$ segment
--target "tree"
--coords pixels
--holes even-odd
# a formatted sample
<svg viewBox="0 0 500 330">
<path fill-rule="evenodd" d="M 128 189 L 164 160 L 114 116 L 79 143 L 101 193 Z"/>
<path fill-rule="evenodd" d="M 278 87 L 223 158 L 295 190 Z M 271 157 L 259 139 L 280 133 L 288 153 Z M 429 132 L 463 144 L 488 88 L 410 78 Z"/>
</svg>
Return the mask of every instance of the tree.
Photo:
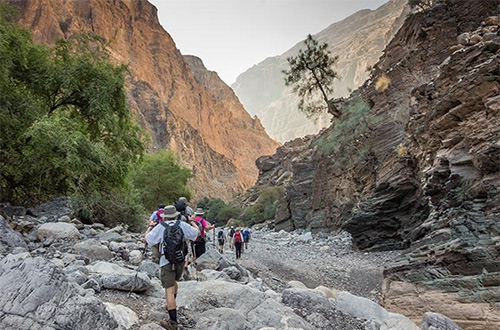
<svg viewBox="0 0 500 330">
<path fill-rule="evenodd" d="M 316 115 L 326 110 L 335 117 L 340 117 L 340 111 L 336 106 L 332 96 L 334 79 L 338 77 L 337 72 L 333 68 L 339 58 L 336 56 L 332 56 L 326 43 L 321 44 L 309 34 L 304 42 L 306 47 L 305 50 L 300 49 L 298 55 L 287 58 L 290 68 L 289 70 L 283 70 L 285 77 L 285 84 L 288 86 L 293 86 L 293 92 L 297 94 L 301 99 L 299 103 L 299 109 L 309 115 Z"/>
<path fill-rule="evenodd" d="M 160 204 L 170 204 L 177 200 L 179 197 L 183 196 L 190 200 L 191 193 L 187 187 L 188 180 L 193 177 L 191 170 L 182 166 L 178 159 L 172 151 L 163 151 L 158 153 L 150 154 L 144 156 L 142 161 L 132 173 L 131 171 L 130 179 L 134 189 L 140 197 L 142 204 L 148 209 L 154 209 Z"/>
<path fill-rule="evenodd" d="M 112 64 L 103 39 L 90 35 L 82 35 L 66 41 L 58 41 L 55 47 L 50 48 L 33 43 L 30 33 L 7 21 L 0 11 L 0 128 L 0 199 L 20 204 L 28 205 L 62 195 L 71 195 L 78 212 L 87 216 L 86 220 L 97 220 L 111 224 L 114 220 L 124 222 L 133 214 L 137 217 L 139 209 L 115 207 L 119 203 L 131 203 L 126 179 L 131 165 L 141 157 L 143 150 L 139 129 L 133 120 L 126 101 L 125 82 L 126 67 Z M 127 209 L 126 217 L 116 209 Z"/>
</svg>

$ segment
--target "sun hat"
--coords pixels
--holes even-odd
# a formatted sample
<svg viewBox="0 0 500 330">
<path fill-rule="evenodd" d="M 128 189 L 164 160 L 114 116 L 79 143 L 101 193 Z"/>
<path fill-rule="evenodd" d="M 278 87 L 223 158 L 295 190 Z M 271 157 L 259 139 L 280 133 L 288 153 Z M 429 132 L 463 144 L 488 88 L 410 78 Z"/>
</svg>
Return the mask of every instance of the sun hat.
<svg viewBox="0 0 500 330">
<path fill-rule="evenodd" d="M 188 202 L 186 197 L 180 197 L 178 200 L 181 202 L 183 202 L 187 204 L 187 202 Z"/>
<path fill-rule="evenodd" d="M 164 208 L 164 212 L 161 215 L 162 218 L 173 219 L 177 218 L 177 216 L 181 213 L 176 210 L 175 206 L 171 205 L 169 205 Z"/>
<path fill-rule="evenodd" d="M 197 208 L 197 209 L 194 214 L 197 215 L 204 215 L 204 212 L 202 208 Z"/>
</svg>

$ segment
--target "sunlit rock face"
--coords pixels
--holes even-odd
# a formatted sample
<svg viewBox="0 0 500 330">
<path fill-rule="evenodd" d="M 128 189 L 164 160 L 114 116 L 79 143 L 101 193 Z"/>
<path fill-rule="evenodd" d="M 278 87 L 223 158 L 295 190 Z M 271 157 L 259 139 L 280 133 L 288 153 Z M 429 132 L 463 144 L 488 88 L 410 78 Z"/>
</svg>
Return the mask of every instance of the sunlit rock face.
<svg viewBox="0 0 500 330">
<path fill-rule="evenodd" d="M 327 43 L 332 54 L 339 57 L 336 67 L 340 79 L 335 81 L 333 94 L 337 97 L 350 95 L 349 90 L 356 89 L 368 78 L 369 74 L 367 67 L 374 65 L 382 54 L 384 48 L 392 38 L 403 22 L 408 10 L 405 0 L 391 0 L 375 10 L 362 10 L 332 25 L 315 35 L 318 41 Z M 288 69 L 287 57 L 296 55 L 303 46 L 302 41 L 282 55 L 268 58 L 249 69 L 240 75 L 232 86 L 240 100 L 251 115 L 257 115 L 271 137 L 283 142 L 310 134 L 315 134 L 330 124 L 330 116 L 326 114 L 322 115 L 317 118 L 308 118 L 298 110 L 299 99 L 292 93 L 291 88 L 285 87 L 282 70 Z"/>
<path fill-rule="evenodd" d="M 127 87 L 129 104 L 139 123 L 151 138 L 150 151 L 171 148 L 179 154 L 183 164 L 192 169 L 195 175 L 192 186 L 196 196 L 209 195 L 227 198 L 249 187 L 255 182 L 258 172 L 254 164 L 259 156 L 273 153 L 278 144 L 269 138 L 259 121 L 254 119 L 246 112 L 232 92 L 214 73 L 209 80 L 203 81 L 196 78 L 170 36 L 159 24 L 156 8 L 146 0 L 118 0 L 114 1 L 96 0 L 63 1 L 53 0 L 32 0 L 20 1 L 12 0 L 20 9 L 19 24 L 31 31 L 37 42 L 52 44 L 59 38 L 67 38 L 76 33 L 91 32 L 106 38 L 112 58 L 115 62 L 127 64 L 131 71 Z"/>
</svg>

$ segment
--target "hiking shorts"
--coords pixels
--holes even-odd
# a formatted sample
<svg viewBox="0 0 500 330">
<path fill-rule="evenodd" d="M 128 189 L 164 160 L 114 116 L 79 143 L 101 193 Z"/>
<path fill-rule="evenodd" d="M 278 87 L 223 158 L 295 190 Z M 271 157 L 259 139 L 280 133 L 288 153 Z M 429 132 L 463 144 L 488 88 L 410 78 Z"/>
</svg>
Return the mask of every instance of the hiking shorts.
<svg viewBox="0 0 500 330">
<path fill-rule="evenodd" d="M 248 237 L 244 237 L 244 242 L 247 243 L 248 243 L 250 238 Z"/>
<path fill-rule="evenodd" d="M 170 264 L 164 265 L 164 266 L 160 268 L 160 278 L 163 288 L 167 289 L 174 286 L 176 281 L 179 281 L 182 275 L 184 268 L 184 262 L 177 264 L 175 264 L 175 268 Z"/>
</svg>

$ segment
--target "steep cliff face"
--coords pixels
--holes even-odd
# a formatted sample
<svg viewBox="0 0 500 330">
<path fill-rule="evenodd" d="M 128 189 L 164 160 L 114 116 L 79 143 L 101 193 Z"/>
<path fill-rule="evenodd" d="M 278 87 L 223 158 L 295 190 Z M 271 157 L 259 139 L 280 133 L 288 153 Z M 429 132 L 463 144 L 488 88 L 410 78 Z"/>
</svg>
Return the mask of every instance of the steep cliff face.
<svg viewBox="0 0 500 330">
<path fill-rule="evenodd" d="M 193 188 L 196 196 L 208 195 L 228 197 L 251 186 L 257 178 L 257 170 L 253 164 L 260 155 L 273 153 L 278 143 L 269 138 L 259 122 L 251 118 L 237 102 L 227 86 L 215 78 L 205 81 L 197 80 L 170 36 L 159 24 L 155 7 L 145 0 L 115 0 L 111 1 L 97 0 L 66 1 L 60 0 L 35 0 L 17 1 L 10 1 L 20 8 L 19 24 L 31 30 L 37 42 L 52 44 L 59 38 L 66 38 L 76 33 L 92 32 L 109 40 L 112 58 L 118 63 L 128 64 L 132 74 L 128 82 L 129 105 L 139 119 L 140 124 L 152 138 L 152 150 L 171 148 L 180 155 L 183 163 L 193 169 L 195 176 Z"/>
<path fill-rule="evenodd" d="M 392 0 L 375 10 L 362 10 L 332 25 L 315 35 L 315 39 L 329 44 L 329 48 L 333 55 L 338 55 L 339 59 L 336 69 L 339 74 L 340 79 L 334 83 L 335 97 L 348 96 L 349 90 L 359 87 L 368 77 L 367 67 L 371 66 L 377 62 L 384 48 L 400 27 L 407 13 L 406 0 Z M 250 114 L 258 116 L 269 133 L 274 138 L 282 142 L 310 134 L 315 134 L 330 124 L 330 117 L 326 114 L 316 118 L 308 118 L 297 109 L 299 99 L 292 93 L 291 88 L 285 87 L 282 70 L 288 69 L 287 57 L 296 55 L 303 45 L 302 41 L 285 53 L 279 56 L 269 58 L 249 69 L 240 75 L 232 86 L 241 101 Z"/>
<path fill-rule="evenodd" d="M 385 270 L 384 304 L 392 311 L 400 312 L 416 320 L 424 309 L 440 312 L 454 319 L 465 329 L 495 329 L 500 327 L 500 227 L 498 221 L 500 214 L 500 118 L 499 19 L 497 11 L 498 1 L 471 2 L 455 0 L 439 3 L 430 10 L 409 16 L 376 65 L 374 76 L 358 92 L 371 105 L 371 112 L 380 119 L 360 144 L 372 151 L 375 164 L 372 168 L 363 162 L 344 165 L 340 160 L 344 155 L 319 153 L 318 144 L 336 129 L 332 126 L 318 136 L 294 141 L 279 148 L 276 155 L 259 159 L 260 184 L 284 184 L 286 191 L 278 206 L 276 224 L 278 229 L 309 228 L 313 231 L 344 229 L 352 234 L 356 246 L 363 250 L 404 249 L 400 260 Z M 387 91 L 377 91 L 374 82 L 384 74 L 391 82 Z M 287 179 L 277 182 L 285 172 Z"/>
</svg>

